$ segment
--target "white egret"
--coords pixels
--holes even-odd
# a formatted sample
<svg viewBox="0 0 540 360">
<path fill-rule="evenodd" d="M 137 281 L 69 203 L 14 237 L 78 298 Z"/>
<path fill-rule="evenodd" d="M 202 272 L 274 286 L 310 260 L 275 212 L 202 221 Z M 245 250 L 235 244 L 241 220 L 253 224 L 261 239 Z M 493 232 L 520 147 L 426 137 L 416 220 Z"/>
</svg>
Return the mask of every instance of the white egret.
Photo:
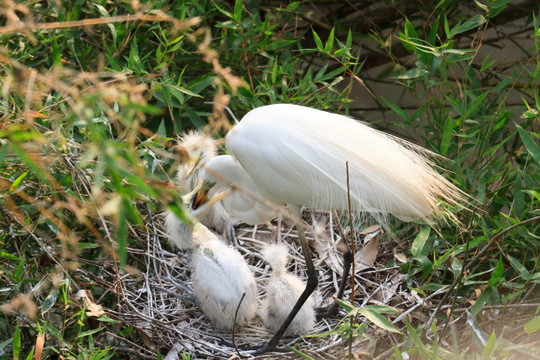
<svg viewBox="0 0 540 360">
<path fill-rule="evenodd" d="M 423 148 L 379 131 L 347 117 L 301 106 L 286 104 L 275 104 L 254 109 L 245 115 L 243 119 L 229 131 L 226 137 L 227 150 L 238 162 L 230 162 L 225 171 L 223 157 L 216 157 L 206 165 L 209 174 L 221 168 L 222 175 L 226 180 L 215 184 L 240 190 L 245 182 L 252 182 L 261 190 L 254 195 L 278 206 L 286 204 L 296 219 L 301 219 L 301 209 L 302 205 L 319 210 L 348 210 L 348 199 L 346 161 L 349 165 L 350 199 L 353 210 L 370 214 L 386 226 L 388 213 L 404 221 L 440 216 L 442 212 L 438 205 L 441 200 L 454 205 L 462 200 L 462 192 L 433 169 L 430 152 Z M 261 353 L 275 348 L 280 338 L 304 303 L 319 284 L 302 227 L 297 225 L 299 236 L 306 262 L 308 277 L 306 288 L 286 320 L 270 341 L 255 353 Z M 205 201 L 211 179 L 206 179 L 206 184 L 193 200 L 193 207 L 197 208 Z M 229 208 L 231 215 L 243 221 L 241 213 Z M 345 257 L 347 263 L 353 256 L 349 252 Z M 239 196 L 237 190 L 229 196 Z"/>
<path fill-rule="evenodd" d="M 271 266 L 272 270 L 266 289 L 266 293 L 261 312 L 264 325 L 271 330 L 278 331 L 299 298 L 306 286 L 305 282 L 293 274 L 288 272 L 286 268 L 288 260 L 288 248 L 283 244 L 272 244 L 265 247 L 262 252 L 262 256 L 267 263 Z M 312 329 L 315 324 L 315 314 L 313 300 L 311 295 L 306 301 L 287 329 L 285 335 L 290 334 L 301 335 L 306 333 Z"/>
<path fill-rule="evenodd" d="M 203 225 L 199 223 L 193 227 L 193 242 L 195 247 L 191 258 L 193 289 L 203 311 L 218 329 L 231 330 L 234 326 L 236 313 L 236 324 L 243 327 L 255 316 L 257 305 L 257 295 L 256 284 L 252 273 L 245 260 L 237 250 L 227 245 Z"/>
<path fill-rule="evenodd" d="M 264 204 L 265 200 L 271 198 L 271 195 L 266 193 L 263 188 L 259 187 L 231 155 L 220 155 L 210 161 L 207 165 L 207 170 L 200 194 L 215 183 L 220 183 L 215 188 L 224 188 L 227 193 L 222 195 L 222 203 L 226 210 L 234 213 L 236 218 L 240 219 L 245 223 L 252 225 L 261 224 L 271 220 L 277 216 L 278 208 L 276 205 L 269 207 Z M 239 176 L 242 177 L 241 188 L 234 188 L 234 183 L 229 182 L 229 179 L 233 179 Z"/>
<path fill-rule="evenodd" d="M 202 132 L 196 131 L 190 131 L 180 136 L 178 144 L 178 151 L 184 159 L 178 167 L 176 177 L 179 187 L 180 194 L 186 194 L 191 192 L 201 184 L 203 180 L 204 166 L 212 159 L 216 156 L 217 148 L 216 140 Z M 235 221 L 225 209 L 221 203 L 217 203 L 205 211 L 194 211 L 193 214 L 202 223 L 206 226 L 215 230 L 219 233 L 225 235 L 227 239 L 235 241 L 234 230 L 234 225 Z M 176 216 L 171 210 L 165 210 L 165 225 L 170 239 L 172 243 L 182 250 L 193 249 L 191 238 L 192 227 L 186 227 L 183 221 Z"/>
</svg>

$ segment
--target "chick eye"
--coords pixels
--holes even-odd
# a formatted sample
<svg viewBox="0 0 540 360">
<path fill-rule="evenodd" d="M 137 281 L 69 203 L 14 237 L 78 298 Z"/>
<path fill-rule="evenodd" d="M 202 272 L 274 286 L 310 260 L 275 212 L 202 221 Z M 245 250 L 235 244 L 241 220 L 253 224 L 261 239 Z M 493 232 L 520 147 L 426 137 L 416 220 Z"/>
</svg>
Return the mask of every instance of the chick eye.
<svg viewBox="0 0 540 360">
<path fill-rule="evenodd" d="M 188 202 L 184 204 L 184 206 L 187 210 L 191 210 L 191 206 L 190 202 Z"/>
</svg>

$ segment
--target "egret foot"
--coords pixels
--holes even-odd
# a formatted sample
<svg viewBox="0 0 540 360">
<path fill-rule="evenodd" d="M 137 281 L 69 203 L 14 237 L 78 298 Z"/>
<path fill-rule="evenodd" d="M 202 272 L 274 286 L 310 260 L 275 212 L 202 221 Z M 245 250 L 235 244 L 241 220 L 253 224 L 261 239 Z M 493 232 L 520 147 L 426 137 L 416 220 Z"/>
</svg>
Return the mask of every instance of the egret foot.
<svg viewBox="0 0 540 360">
<path fill-rule="evenodd" d="M 316 318 L 316 322 L 326 318 L 336 318 L 339 313 L 339 308 L 338 304 L 334 302 L 334 303 L 330 304 L 330 305 L 318 308 L 315 309 Z"/>
<path fill-rule="evenodd" d="M 270 352 L 277 352 L 282 353 L 290 351 L 290 349 L 281 347 L 279 347 L 276 345 L 271 345 L 270 342 L 253 348 L 253 346 L 251 351 L 246 351 L 251 355 L 255 356 L 263 354 Z"/>
</svg>

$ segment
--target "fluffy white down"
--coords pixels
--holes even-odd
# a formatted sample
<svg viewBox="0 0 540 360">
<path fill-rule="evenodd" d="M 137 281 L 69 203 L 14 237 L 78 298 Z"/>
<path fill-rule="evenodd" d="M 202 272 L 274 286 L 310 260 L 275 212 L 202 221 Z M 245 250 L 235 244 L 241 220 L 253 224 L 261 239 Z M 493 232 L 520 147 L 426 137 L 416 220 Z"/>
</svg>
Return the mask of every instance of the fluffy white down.
<svg viewBox="0 0 540 360">
<path fill-rule="evenodd" d="M 269 200 L 277 199 L 288 204 L 304 205 L 319 210 L 347 210 L 347 190 L 346 161 L 349 161 L 352 205 L 354 209 L 372 214 L 383 222 L 389 212 L 402 220 L 409 221 L 441 213 L 437 207 L 439 200 L 455 203 L 462 199 L 462 195 L 458 189 L 434 170 L 429 158 L 433 155 L 428 150 L 373 129 L 366 125 L 347 117 L 301 106 L 286 104 L 276 104 L 257 108 L 249 112 L 226 136 L 226 146 L 230 154 L 235 157 L 257 186 L 272 196 Z"/>
<path fill-rule="evenodd" d="M 245 260 L 238 251 L 227 245 L 200 223 L 193 228 L 193 240 L 195 247 L 191 260 L 193 289 L 203 311 L 217 329 L 230 330 L 234 327 L 235 313 L 243 294 L 245 294 L 236 319 L 236 323 L 241 326 L 246 325 L 255 315 L 257 304 L 257 292 L 254 277 Z"/>
<path fill-rule="evenodd" d="M 183 134 L 179 137 L 178 146 L 182 148 L 184 153 L 188 155 L 189 159 L 181 163 L 177 169 L 176 177 L 179 187 L 180 194 L 187 194 L 194 190 L 202 181 L 204 173 L 204 168 L 207 163 L 216 157 L 217 146 L 216 142 L 213 138 L 202 132 L 198 131 L 191 131 Z M 194 211 L 193 214 L 198 220 L 206 226 L 215 230 L 219 233 L 229 237 L 234 233 L 234 225 L 236 221 L 225 209 L 222 204 L 218 202 L 210 208 L 203 211 Z M 193 245 L 191 236 L 192 228 L 189 227 L 170 210 L 166 210 L 164 215 L 166 229 L 171 243 L 172 243 L 181 250 L 186 250 L 193 249 Z"/>
<path fill-rule="evenodd" d="M 276 244 L 266 245 L 262 252 L 263 259 L 272 267 L 272 272 L 266 286 L 266 295 L 261 309 L 263 323 L 268 328 L 274 331 L 278 330 L 287 317 L 305 288 L 306 284 L 299 278 L 293 274 L 287 272 L 286 267 L 288 255 L 288 251 L 285 245 Z M 314 305 L 312 295 L 306 301 L 284 334 L 291 335 L 303 335 L 310 331 L 315 325 L 315 316 Z"/>
</svg>

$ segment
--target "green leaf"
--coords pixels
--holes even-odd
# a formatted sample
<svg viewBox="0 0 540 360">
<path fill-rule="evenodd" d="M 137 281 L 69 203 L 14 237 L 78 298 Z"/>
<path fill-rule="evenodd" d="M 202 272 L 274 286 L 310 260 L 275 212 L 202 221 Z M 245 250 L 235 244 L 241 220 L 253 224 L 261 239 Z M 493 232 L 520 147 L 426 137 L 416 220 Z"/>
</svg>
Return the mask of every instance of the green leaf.
<svg viewBox="0 0 540 360">
<path fill-rule="evenodd" d="M 266 51 L 273 51 L 281 49 L 289 46 L 293 44 L 297 43 L 298 39 L 279 39 L 275 41 L 266 46 Z"/>
<path fill-rule="evenodd" d="M 442 155 L 446 155 L 448 151 L 449 145 L 452 137 L 453 123 L 451 116 L 451 114 L 449 113 L 446 121 L 444 130 L 441 141 L 441 153 Z"/>
<path fill-rule="evenodd" d="M 481 15 L 478 14 L 473 17 L 462 24 L 458 24 L 451 29 L 450 34 L 450 38 L 451 38 L 458 34 L 477 28 L 482 25 L 487 21 L 485 17 Z"/>
<path fill-rule="evenodd" d="M 487 5 L 483 4 L 479 1 L 478 0 L 474 0 L 474 1 L 478 7 L 482 8 L 481 9 L 487 13 L 489 9 Z"/>
<path fill-rule="evenodd" d="M 404 321 L 406 325 L 408 334 L 411 339 L 423 358 L 426 359 L 431 359 L 431 355 L 427 348 L 426 347 L 422 342 L 416 330 L 409 322 L 405 317 Z"/>
<path fill-rule="evenodd" d="M 413 259 L 414 260 L 420 263 L 423 272 L 422 277 L 422 279 L 425 279 L 430 272 L 431 272 L 433 268 L 433 264 L 429 258 L 427 256 L 423 255 L 417 255 L 419 256 L 414 256 Z"/>
<path fill-rule="evenodd" d="M 375 311 L 369 308 L 365 307 L 359 307 L 358 310 L 358 314 L 362 315 L 379 327 L 385 330 L 392 332 L 402 334 L 389 320 L 385 318 Z"/>
<path fill-rule="evenodd" d="M 99 332 L 105 328 L 106 327 L 100 327 L 98 328 L 82 332 L 77 335 L 77 338 L 81 338 L 92 335 Z"/>
<path fill-rule="evenodd" d="M 522 140 L 523 144 L 533 159 L 537 164 L 540 164 L 540 148 L 533 140 L 527 131 L 524 130 L 521 126 L 516 123 L 517 124 L 515 124 L 518 130 L 518 132 Z"/>
<path fill-rule="evenodd" d="M 45 299 L 42 304 L 41 307 L 41 313 L 43 314 L 47 312 L 53 307 L 57 300 L 59 292 L 57 289 L 53 289 Z"/>
<path fill-rule="evenodd" d="M 347 34 L 346 44 L 345 44 L 347 49 L 351 49 L 352 47 L 352 34 L 350 29 L 349 27 L 348 36 Z"/>
<path fill-rule="evenodd" d="M 21 347 L 21 341 L 19 325 L 17 324 L 14 332 L 13 339 L 13 346 L 12 350 L 13 354 L 13 360 L 17 360 L 20 353 Z"/>
<path fill-rule="evenodd" d="M 34 357 L 34 350 L 36 349 L 32 348 L 30 352 L 28 354 L 26 358 L 28 360 L 32 360 Z"/>
<path fill-rule="evenodd" d="M 495 348 L 496 342 L 496 337 L 495 333 L 492 333 L 487 343 L 486 344 L 482 353 L 482 359 L 487 359 L 491 358 L 492 355 Z"/>
<path fill-rule="evenodd" d="M 9 338 L 11 339 L 8 339 L 2 342 L 0 342 L 0 351 L 3 351 L 8 345 L 12 343 L 13 339 L 14 338 Z M 5 351 L 4 352 L 5 354 Z"/>
<path fill-rule="evenodd" d="M 405 111 L 402 109 L 397 105 L 393 103 L 389 100 L 383 97 L 382 99 L 387 106 L 393 111 L 400 116 L 405 120 L 410 120 L 410 118 L 406 111 Z"/>
<path fill-rule="evenodd" d="M 512 266 L 519 274 L 522 279 L 527 281 L 530 277 L 530 274 L 526 267 L 517 259 L 511 256 L 512 255 L 507 255 L 508 259 L 509 259 Z"/>
<path fill-rule="evenodd" d="M 440 16 L 436 18 L 430 31 L 428 37 L 428 43 L 433 47 L 437 46 L 436 45 L 437 35 L 439 24 Z"/>
<path fill-rule="evenodd" d="M 55 36 L 52 43 L 53 45 L 52 51 L 52 55 L 53 63 L 55 67 L 62 67 L 61 55 L 60 50 L 58 44 L 57 37 Z"/>
<path fill-rule="evenodd" d="M 330 33 L 325 46 L 325 50 L 327 53 L 331 53 L 333 49 L 334 37 L 334 29 L 333 27 Z"/>
<path fill-rule="evenodd" d="M 302 358 L 308 360 L 313 360 L 315 359 L 306 354 L 302 352 L 301 351 L 289 346 L 286 346 L 287 348 L 298 355 Z"/>
<path fill-rule="evenodd" d="M 419 78 L 420 77 L 429 75 L 429 73 L 427 70 L 419 68 L 414 68 L 404 72 L 397 76 L 398 79 L 402 79 L 402 80 Z"/>
<path fill-rule="evenodd" d="M 488 285 L 492 287 L 496 287 L 500 283 L 504 269 L 503 260 L 502 262 L 502 257 L 500 257 L 497 265 L 491 277 L 488 281 Z"/>
<path fill-rule="evenodd" d="M 513 206 L 514 204 L 514 212 L 518 218 L 524 213 L 525 209 L 524 194 L 522 186 L 522 180 L 519 172 L 517 170 L 514 182 L 514 190 L 513 195 L 514 201 Z"/>
<path fill-rule="evenodd" d="M 368 308 L 366 309 L 372 310 L 380 314 L 400 314 L 400 311 L 393 307 L 384 305 L 367 305 L 362 308 Z"/>
<path fill-rule="evenodd" d="M 398 347 L 394 345 L 394 359 L 399 360 L 403 360 L 403 356 L 402 356 L 401 352 Z"/>
<path fill-rule="evenodd" d="M 424 227 L 417 235 L 411 247 L 411 254 L 414 256 L 427 255 L 428 252 L 429 254 L 430 249 L 427 249 L 427 251 L 424 251 L 424 248 L 429 238 L 429 236 L 431 229 L 430 227 Z"/>
<path fill-rule="evenodd" d="M 313 29 L 313 37 L 318 50 L 323 51 L 324 51 L 324 47 L 322 42 L 320 38 L 317 33 Z"/>
<path fill-rule="evenodd" d="M 488 302 L 490 298 L 493 293 L 493 288 L 491 287 L 487 287 L 481 294 L 478 298 L 473 306 L 470 311 L 472 316 L 475 317 L 482 309 Z"/>
<path fill-rule="evenodd" d="M 501 11 L 505 9 L 507 4 L 511 2 L 513 0 L 497 0 L 491 3 L 491 10 L 489 13 L 489 18 L 492 18 L 498 15 Z"/>
<path fill-rule="evenodd" d="M 536 316 L 536 317 L 527 322 L 524 327 L 525 332 L 530 333 L 532 333 L 540 330 L 540 316 Z"/>
<path fill-rule="evenodd" d="M 240 21 L 242 18 L 242 12 L 243 0 L 236 0 L 234 10 L 234 15 L 233 19 L 236 21 Z"/>
<path fill-rule="evenodd" d="M 157 136 L 161 138 L 165 138 L 166 136 L 166 129 L 165 124 L 163 119 L 160 123 L 160 124 L 156 133 Z"/>
<path fill-rule="evenodd" d="M 0 251 L 0 258 L 3 258 L 16 261 L 22 261 L 22 259 L 14 255 L 8 253 L 4 251 Z"/>
<path fill-rule="evenodd" d="M 348 313 L 354 310 L 355 308 L 351 303 L 343 300 L 339 299 L 336 298 L 335 300 L 338 305 L 342 308 Z"/>
</svg>

